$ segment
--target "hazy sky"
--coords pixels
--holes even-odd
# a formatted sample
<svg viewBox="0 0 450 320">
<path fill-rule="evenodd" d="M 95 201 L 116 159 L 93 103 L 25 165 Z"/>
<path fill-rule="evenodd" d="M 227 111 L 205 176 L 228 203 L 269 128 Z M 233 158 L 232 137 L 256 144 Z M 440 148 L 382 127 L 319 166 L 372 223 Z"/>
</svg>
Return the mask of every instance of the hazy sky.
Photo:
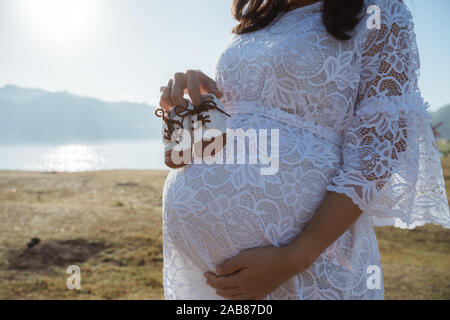
<svg viewBox="0 0 450 320">
<path fill-rule="evenodd" d="M 235 23 L 230 12 L 231 0 L 14 0 L 0 0 L 0 86 L 7 84 L 41 88 L 52 91 L 66 90 L 76 94 L 92 96 L 107 100 L 127 100 L 157 104 L 159 99 L 159 87 L 166 84 L 173 73 L 190 69 L 200 69 L 213 77 L 216 59 L 231 38 L 230 32 Z M 448 17 L 450 6 L 450 0 L 408 0 L 408 4 L 415 18 L 418 42 L 422 60 L 422 77 L 420 84 L 425 99 L 429 101 L 434 109 L 450 102 L 450 21 Z"/>
</svg>

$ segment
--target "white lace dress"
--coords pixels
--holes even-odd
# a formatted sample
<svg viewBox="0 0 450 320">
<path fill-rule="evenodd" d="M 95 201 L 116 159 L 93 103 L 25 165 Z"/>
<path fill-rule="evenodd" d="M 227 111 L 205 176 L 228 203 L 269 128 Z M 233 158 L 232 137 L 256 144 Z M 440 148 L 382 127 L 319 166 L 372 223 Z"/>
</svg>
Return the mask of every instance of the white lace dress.
<svg viewBox="0 0 450 320">
<path fill-rule="evenodd" d="M 261 164 L 190 165 L 184 168 L 170 171 L 163 192 L 164 287 L 166 299 L 222 299 L 205 282 L 203 274 L 244 249 L 267 245 L 283 246 L 293 240 L 311 218 L 329 190 L 346 194 L 364 211 L 363 215 L 304 272 L 293 277 L 270 295 L 266 299 L 383 299 L 385 290 L 366 285 L 373 265 L 380 266 L 380 257 L 373 225 L 377 224 L 411 228 L 429 223 L 450 227 L 450 217 L 439 154 L 429 123 L 429 114 L 417 86 L 419 60 L 410 12 L 402 2 L 395 0 L 369 0 L 366 5 L 377 4 L 381 10 L 381 29 L 368 29 L 365 16 L 354 32 L 350 41 L 337 41 L 325 31 L 321 18 L 321 4 L 317 3 L 281 14 L 267 27 L 259 31 L 234 37 L 218 60 L 215 78 L 224 94 L 223 102 L 232 116 L 228 124 L 229 128 L 279 129 L 280 163 L 277 175 L 260 175 Z"/>
</svg>

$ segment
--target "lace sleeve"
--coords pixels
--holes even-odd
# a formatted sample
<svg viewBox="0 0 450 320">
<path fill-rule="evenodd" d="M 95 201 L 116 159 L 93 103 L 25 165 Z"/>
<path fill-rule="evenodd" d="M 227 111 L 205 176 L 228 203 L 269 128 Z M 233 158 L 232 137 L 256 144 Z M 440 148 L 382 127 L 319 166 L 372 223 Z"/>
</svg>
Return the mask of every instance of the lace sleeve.
<svg viewBox="0 0 450 320">
<path fill-rule="evenodd" d="M 413 228 L 430 222 L 450 228 L 450 216 L 439 153 L 429 122 L 428 106 L 423 100 L 417 85 L 419 66 L 419 59 L 411 15 L 408 9 L 400 0 L 381 0 L 376 3 L 381 9 L 381 28 L 362 32 L 358 55 L 361 65 L 361 77 L 357 102 L 352 125 L 346 130 L 343 149 L 343 163 L 338 175 L 333 178 L 327 190 L 346 194 L 358 205 L 365 215 L 372 215 L 375 225 L 393 225 L 403 228 Z"/>
</svg>

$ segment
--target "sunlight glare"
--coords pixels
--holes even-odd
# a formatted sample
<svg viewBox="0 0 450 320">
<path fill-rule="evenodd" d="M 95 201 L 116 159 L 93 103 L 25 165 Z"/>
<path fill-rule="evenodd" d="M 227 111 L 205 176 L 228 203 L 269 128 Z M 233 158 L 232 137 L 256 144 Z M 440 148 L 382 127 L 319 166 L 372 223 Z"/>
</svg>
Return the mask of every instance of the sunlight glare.
<svg viewBox="0 0 450 320">
<path fill-rule="evenodd" d="M 24 11 L 27 15 L 27 20 L 31 27 L 46 37 L 56 40 L 70 40 L 76 37 L 85 36 L 95 20 L 93 18 L 96 0 L 22 0 L 21 2 Z"/>
<path fill-rule="evenodd" d="M 27 169 L 45 171 L 62 171 L 73 172 L 94 170 L 103 164 L 106 160 L 93 146 L 74 144 L 60 146 L 52 150 L 45 152 L 35 159 L 37 163 L 35 163 Z"/>
</svg>

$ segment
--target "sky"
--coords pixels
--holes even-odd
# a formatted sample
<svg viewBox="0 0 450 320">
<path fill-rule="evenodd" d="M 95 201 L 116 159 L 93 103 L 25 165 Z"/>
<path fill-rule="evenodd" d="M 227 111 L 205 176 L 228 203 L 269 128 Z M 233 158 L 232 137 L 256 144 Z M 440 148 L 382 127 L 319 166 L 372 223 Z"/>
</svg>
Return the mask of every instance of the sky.
<svg viewBox="0 0 450 320">
<path fill-rule="evenodd" d="M 12 0 L 0 0 L 0 86 L 11 84 L 54 91 L 65 90 L 75 94 L 94 97 L 108 101 L 124 101 L 142 102 L 152 105 L 158 105 L 160 86 L 165 85 L 175 72 L 183 72 L 189 69 L 198 69 L 213 77 L 217 58 L 231 39 L 231 30 L 235 23 L 230 10 L 232 0 Z M 420 85 L 423 94 L 434 110 L 450 102 L 450 20 L 447 16 L 450 12 L 450 0 L 406 0 L 415 20 L 417 37 L 422 65 Z"/>
</svg>

